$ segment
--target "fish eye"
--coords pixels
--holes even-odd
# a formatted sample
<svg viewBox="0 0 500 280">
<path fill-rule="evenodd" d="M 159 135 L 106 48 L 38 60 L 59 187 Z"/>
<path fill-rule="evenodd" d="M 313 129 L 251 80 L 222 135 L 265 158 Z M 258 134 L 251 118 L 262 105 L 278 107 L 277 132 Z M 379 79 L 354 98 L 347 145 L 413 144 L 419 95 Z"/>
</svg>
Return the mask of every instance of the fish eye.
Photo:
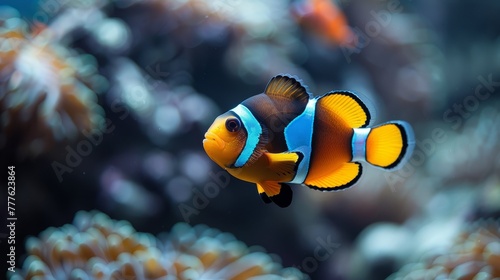
<svg viewBox="0 0 500 280">
<path fill-rule="evenodd" d="M 241 123 L 239 119 L 235 118 L 230 118 L 228 119 L 227 119 L 225 124 L 226 128 L 229 132 L 235 132 L 239 131 L 241 127 Z"/>
</svg>

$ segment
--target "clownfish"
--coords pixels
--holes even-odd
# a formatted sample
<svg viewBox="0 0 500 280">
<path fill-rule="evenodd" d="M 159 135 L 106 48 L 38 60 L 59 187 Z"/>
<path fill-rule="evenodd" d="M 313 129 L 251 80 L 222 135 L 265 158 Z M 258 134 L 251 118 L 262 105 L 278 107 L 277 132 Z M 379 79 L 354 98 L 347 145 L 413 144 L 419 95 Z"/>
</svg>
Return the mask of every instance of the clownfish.
<svg viewBox="0 0 500 280">
<path fill-rule="evenodd" d="M 355 47 L 357 42 L 357 38 L 348 25 L 346 17 L 339 7 L 330 0 L 304 0 L 292 6 L 292 14 L 298 23 L 308 30 L 322 38 L 327 42 L 347 47 Z"/>
<path fill-rule="evenodd" d="M 292 202 L 292 191 L 290 185 L 301 184 L 316 190 L 329 191 L 348 188 L 357 182 L 363 171 L 361 161 L 386 170 L 393 170 L 403 165 L 411 156 L 414 146 L 414 137 L 412 127 L 405 121 L 392 121 L 373 127 L 368 127 L 371 115 L 367 107 L 355 93 L 348 91 L 331 91 L 321 96 L 312 98 L 302 83 L 295 78 L 287 75 L 277 75 L 270 80 L 264 92 L 246 99 L 234 108 L 216 118 L 205 134 L 203 146 L 208 156 L 217 164 L 236 178 L 256 184 L 258 193 L 265 203 L 273 202 L 281 207 L 286 207 Z"/>
</svg>

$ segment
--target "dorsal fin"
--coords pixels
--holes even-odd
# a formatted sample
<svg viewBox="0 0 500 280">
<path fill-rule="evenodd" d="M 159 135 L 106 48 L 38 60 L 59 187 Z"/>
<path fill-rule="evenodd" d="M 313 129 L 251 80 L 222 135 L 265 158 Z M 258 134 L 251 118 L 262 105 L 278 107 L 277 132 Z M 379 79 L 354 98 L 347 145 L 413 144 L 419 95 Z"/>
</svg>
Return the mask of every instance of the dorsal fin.
<svg viewBox="0 0 500 280">
<path fill-rule="evenodd" d="M 337 116 L 344 121 L 351 128 L 362 128 L 368 126 L 371 119 L 371 115 L 367 107 L 356 94 L 348 91 L 332 91 L 320 97 L 318 101 L 318 107 L 327 111 L 333 116 Z"/>
<path fill-rule="evenodd" d="M 302 102 L 306 104 L 310 97 L 305 87 L 302 83 L 295 78 L 287 75 L 280 74 L 272 78 L 269 82 L 265 90 L 265 94 L 271 97 L 282 97 L 297 101 Z"/>
</svg>

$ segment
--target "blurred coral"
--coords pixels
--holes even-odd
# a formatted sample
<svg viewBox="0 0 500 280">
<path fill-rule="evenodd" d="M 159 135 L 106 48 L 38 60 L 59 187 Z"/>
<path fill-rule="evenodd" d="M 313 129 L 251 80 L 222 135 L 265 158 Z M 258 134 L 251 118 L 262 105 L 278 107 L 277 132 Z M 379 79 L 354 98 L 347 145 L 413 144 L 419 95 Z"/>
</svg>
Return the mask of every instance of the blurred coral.
<svg viewBox="0 0 500 280">
<path fill-rule="evenodd" d="M 479 110 L 467 111 L 465 115 L 466 119 L 460 119 L 451 123 L 452 130 L 447 132 L 447 136 L 446 147 L 441 148 L 436 150 L 433 160 L 429 162 L 426 171 L 433 176 L 439 176 L 445 185 L 452 185 L 460 182 L 481 183 L 486 178 L 498 176 L 500 169 L 500 158 L 498 154 L 500 147 L 500 102 L 491 102 Z"/>
<path fill-rule="evenodd" d="M 193 227 L 183 223 L 176 224 L 166 238 L 157 238 L 150 234 L 137 232 L 128 222 L 112 220 L 101 212 L 81 212 L 76 214 L 73 224 L 68 224 L 58 228 L 50 228 L 41 233 L 39 238 L 32 237 L 25 242 L 28 254 L 21 271 L 12 275 L 11 279 L 130 279 L 232 279 L 236 280 L 251 279 L 308 279 L 295 268 L 283 268 L 275 258 L 255 248 L 249 248 L 232 235 L 201 225 Z"/>
<path fill-rule="evenodd" d="M 16 157 L 36 156 L 51 149 L 54 145 L 76 139 L 84 133 L 102 125 L 102 110 L 97 104 L 97 98 L 94 90 L 102 86 L 103 80 L 97 73 L 96 63 L 91 56 L 87 55 L 80 56 L 52 40 L 52 35 L 50 27 L 39 25 L 31 26 L 31 33 L 29 25 L 13 13 L 0 19 L 0 41 L 2 47 L 0 51 L 0 96 L 1 120 L 0 149 L 12 151 Z"/>
<path fill-rule="evenodd" d="M 138 64 L 148 69 L 148 73 L 156 79 L 165 77 L 155 72 L 155 66 L 168 62 L 162 71 L 171 75 L 178 75 L 180 71 L 187 71 L 190 75 L 197 66 L 206 67 L 207 58 L 205 51 L 200 51 L 205 45 L 214 48 L 210 55 L 221 55 L 221 59 L 211 64 L 225 62 L 221 65 L 212 65 L 209 69 L 224 66 L 228 74 L 239 77 L 248 83 L 265 82 L 278 72 L 289 72 L 303 77 L 308 74 L 293 60 L 303 60 L 306 56 L 304 45 L 297 38 L 295 24 L 289 12 L 289 0 L 266 1 L 222 0 L 214 1 L 192 0 L 119 0 L 114 1 L 104 0 L 75 4 L 70 1 L 61 4 L 56 11 L 61 15 L 78 13 L 66 19 L 83 18 L 82 14 L 92 11 L 96 15 L 86 17 L 76 32 L 83 31 L 88 35 L 86 45 L 91 51 L 111 57 L 125 54 L 129 56 L 134 55 Z M 66 21 L 66 25 L 73 25 L 71 21 Z M 63 30 L 65 25 L 59 25 Z"/>
<path fill-rule="evenodd" d="M 364 176 L 357 184 L 346 191 L 342 191 L 326 193 L 320 192 L 305 192 L 312 199 L 311 203 L 319 207 L 325 216 L 332 220 L 335 224 L 340 225 L 354 237 L 363 229 L 373 223 L 384 221 L 388 221 L 396 223 L 401 223 L 418 213 L 423 208 L 419 197 L 423 196 L 418 188 L 416 188 L 411 178 L 403 180 L 397 184 L 391 184 L 387 176 L 378 169 L 368 167 L 364 169 Z M 357 216 L 356 220 L 351 220 L 351 215 Z M 350 215 L 345 215 L 345 213 L 350 213 Z"/>
<path fill-rule="evenodd" d="M 112 67 L 114 75 L 113 86 L 110 90 L 109 101 L 113 111 L 120 112 L 120 106 L 125 106 L 139 122 L 152 142 L 158 145 L 165 145 L 171 137 L 182 132 L 186 132 L 195 124 L 208 125 L 209 120 L 213 119 L 218 111 L 215 102 L 203 95 L 196 92 L 192 87 L 187 85 L 171 86 L 167 82 L 156 80 L 155 82 L 134 63 L 127 59 L 123 58 L 115 61 Z M 124 114 L 119 118 L 125 118 Z"/>
<path fill-rule="evenodd" d="M 195 0 L 183 1 L 173 0 L 162 2 L 166 12 L 175 15 L 178 20 L 177 34 L 181 34 L 184 39 L 179 41 L 198 42 L 217 42 L 223 38 L 227 38 L 227 50 L 223 53 L 224 64 L 229 74 L 238 76 L 247 83 L 266 82 L 269 77 L 279 72 L 289 72 L 304 77 L 308 75 L 293 59 L 305 57 L 305 48 L 295 35 L 297 30 L 288 8 L 288 0 L 268 1 L 260 0 L 251 2 L 240 0 L 205 1 Z M 204 24 L 193 26 L 191 22 L 199 22 Z M 186 28 L 191 31 L 178 33 Z M 186 34 L 191 34 L 191 38 L 185 38 Z"/>
<path fill-rule="evenodd" d="M 350 19 L 355 34 L 358 38 L 358 45 L 352 49 L 343 48 L 343 53 L 348 62 L 357 60 L 369 74 L 371 81 L 376 92 L 383 100 L 384 110 L 388 110 L 391 116 L 415 121 L 429 118 L 437 97 L 432 93 L 436 90 L 436 79 L 441 73 L 439 67 L 441 53 L 431 40 L 434 35 L 419 18 L 407 12 L 412 8 L 406 1 L 387 1 L 351 0 L 347 6 L 348 14 L 353 15 Z"/>
<path fill-rule="evenodd" d="M 468 226 L 458 237 L 453 244 L 447 251 L 437 255 L 427 256 L 423 258 L 420 262 L 406 265 L 398 272 L 388 278 L 392 280 L 405 279 L 492 279 L 500 276 L 500 221 L 488 220 L 482 220 Z"/>
</svg>

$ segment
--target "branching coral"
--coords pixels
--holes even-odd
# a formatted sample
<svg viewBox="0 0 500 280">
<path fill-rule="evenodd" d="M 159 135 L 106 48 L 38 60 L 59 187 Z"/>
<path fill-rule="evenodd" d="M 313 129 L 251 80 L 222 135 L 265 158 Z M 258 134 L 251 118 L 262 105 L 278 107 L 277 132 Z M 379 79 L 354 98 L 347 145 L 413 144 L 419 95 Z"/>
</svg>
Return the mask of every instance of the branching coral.
<svg viewBox="0 0 500 280">
<path fill-rule="evenodd" d="M 451 248 L 443 254 L 425 258 L 420 263 L 414 263 L 404 266 L 400 271 L 389 278 L 393 280 L 406 279 L 411 279 L 415 280 L 422 279 L 492 279 L 500 276 L 500 221 L 489 221 L 480 221 L 472 225 L 460 234 Z"/>
<path fill-rule="evenodd" d="M 53 40 L 50 28 L 43 26 L 32 26 L 32 32 L 27 23 L 14 15 L 0 19 L 0 106 L 1 110 L 0 133 L 0 148 L 10 149 L 14 146 L 18 156 L 35 156 L 50 149 L 54 144 L 75 139 L 83 133 L 100 125 L 102 120 L 102 110 L 96 103 L 97 98 L 94 90 L 104 83 L 102 79 L 98 74 L 92 56 L 79 56 Z"/>
<path fill-rule="evenodd" d="M 164 238 L 157 238 L 150 234 L 137 232 L 127 221 L 114 221 L 104 214 L 97 212 L 78 212 L 73 223 L 57 228 L 49 228 L 37 238 L 31 238 L 25 243 L 29 255 L 24 263 L 22 271 L 12 275 L 11 280 L 24 279 L 210 279 L 305 279 L 304 275 L 294 268 L 283 269 L 280 264 L 269 255 L 248 247 L 232 235 L 204 226 L 191 226 L 181 223 L 174 226 L 171 233 Z"/>
</svg>

